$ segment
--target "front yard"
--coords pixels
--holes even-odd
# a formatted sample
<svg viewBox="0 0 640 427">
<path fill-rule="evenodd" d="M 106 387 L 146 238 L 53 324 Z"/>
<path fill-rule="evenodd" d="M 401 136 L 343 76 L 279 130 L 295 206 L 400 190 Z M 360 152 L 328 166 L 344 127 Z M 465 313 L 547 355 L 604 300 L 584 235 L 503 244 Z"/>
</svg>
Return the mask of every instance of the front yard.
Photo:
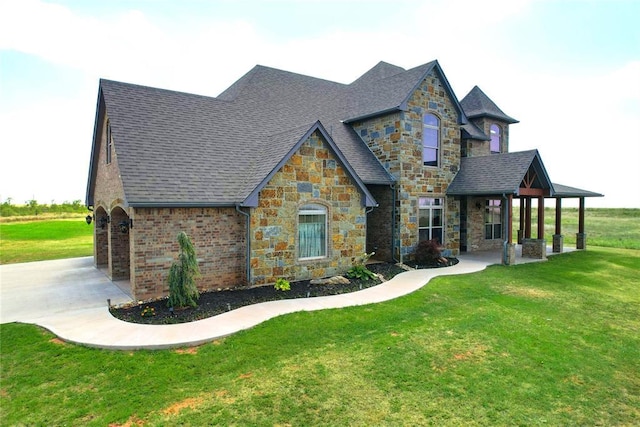
<svg viewBox="0 0 640 427">
<path fill-rule="evenodd" d="M 588 251 L 553 256 L 546 262 L 507 267 L 495 266 L 476 274 L 436 278 L 420 291 L 387 303 L 345 309 L 297 313 L 276 318 L 254 328 L 201 347 L 170 351 L 111 352 L 61 343 L 49 333 L 31 325 L 1 324 L 0 362 L 0 425 L 11 425 L 421 425 L 640 425 L 640 251 L 589 247 Z"/>
</svg>

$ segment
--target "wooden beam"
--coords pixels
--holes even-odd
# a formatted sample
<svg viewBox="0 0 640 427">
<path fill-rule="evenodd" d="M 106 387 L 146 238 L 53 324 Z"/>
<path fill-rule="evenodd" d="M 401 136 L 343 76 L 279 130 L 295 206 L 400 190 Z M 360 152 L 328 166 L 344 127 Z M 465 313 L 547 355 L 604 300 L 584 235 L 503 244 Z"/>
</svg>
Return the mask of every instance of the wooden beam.
<svg viewBox="0 0 640 427">
<path fill-rule="evenodd" d="M 556 198 L 555 222 L 555 234 L 557 235 L 561 235 L 561 214 L 562 210 L 561 205 L 561 198 Z"/>
<path fill-rule="evenodd" d="M 531 213 L 532 205 L 532 201 L 531 197 L 525 197 L 524 200 L 526 204 L 525 221 L 525 238 L 530 239 L 531 237 L 531 229 L 532 217 Z"/>
<path fill-rule="evenodd" d="M 538 197 L 538 221 L 537 238 L 540 239 L 544 239 L 544 197 Z"/>
<path fill-rule="evenodd" d="M 536 188 L 526 188 L 520 187 L 518 193 L 522 196 L 537 196 L 535 197 L 543 196 L 547 196 L 549 195 L 549 191 L 548 189 Z"/>
</svg>

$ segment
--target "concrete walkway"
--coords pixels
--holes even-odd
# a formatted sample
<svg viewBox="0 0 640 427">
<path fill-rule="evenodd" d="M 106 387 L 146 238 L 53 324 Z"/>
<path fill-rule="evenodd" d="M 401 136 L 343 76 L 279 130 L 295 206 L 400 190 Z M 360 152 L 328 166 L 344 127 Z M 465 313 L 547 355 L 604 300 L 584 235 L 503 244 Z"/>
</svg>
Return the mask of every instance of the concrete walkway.
<svg viewBox="0 0 640 427">
<path fill-rule="evenodd" d="M 298 311 L 309 311 L 369 304 L 390 300 L 418 290 L 435 276 L 464 274 L 483 270 L 488 265 L 500 262 L 499 257 L 478 254 L 474 256 L 462 255 L 458 264 L 449 268 L 416 270 L 403 273 L 380 285 L 352 293 L 332 296 L 267 302 L 240 308 L 220 315 L 194 322 L 171 325 L 147 325 L 124 322 L 113 317 L 108 311 L 107 298 L 115 305 L 132 301 L 130 297 L 108 279 L 104 273 L 94 267 L 92 257 L 7 265 L 0 266 L 0 323 L 17 322 L 36 324 L 49 330 L 63 340 L 92 347 L 123 350 L 144 349 L 159 349 L 199 345 L 252 327 L 277 316 Z"/>
</svg>

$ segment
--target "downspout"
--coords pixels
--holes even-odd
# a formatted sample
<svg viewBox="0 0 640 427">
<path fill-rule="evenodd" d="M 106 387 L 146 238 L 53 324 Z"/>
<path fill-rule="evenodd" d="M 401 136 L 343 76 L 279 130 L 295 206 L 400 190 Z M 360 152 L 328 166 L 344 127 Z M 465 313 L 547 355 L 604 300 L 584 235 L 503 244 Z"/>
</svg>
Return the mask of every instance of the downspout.
<svg viewBox="0 0 640 427">
<path fill-rule="evenodd" d="M 511 242 L 508 242 L 509 231 L 508 229 L 509 221 L 508 215 L 510 214 L 508 211 L 510 207 L 508 201 L 508 199 L 505 193 L 502 194 L 503 200 L 503 206 L 505 207 L 504 211 L 503 220 L 503 234 L 504 238 L 503 245 L 503 249 L 502 264 L 507 266 L 508 252 L 508 244 Z"/>
<path fill-rule="evenodd" d="M 245 212 L 241 210 L 239 204 L 235 204 L 235 210 L 246 217 L 246 263 L 245 270 L 246 268 L 247 285 L 251 284 L 251 268 L 250 270 L 251 262 L 250 264 L 251 256 L 250 223 L 250 214 Z"/>
<path fill-rule="evenodd" d="M 401 262 L 395 256 L 395 243 L 396 245 L 395 233 L 396 205 L 396 198 L 395 183 L 390 185 L 392 192 L 392 222 L 391 226 L 392 226 L 391 230 L 392 246 L 391 244 L 392 252 L 392 258 L 396 263 Z M 400 255 L 402 258 L 401 254 Z"/>
</svg>

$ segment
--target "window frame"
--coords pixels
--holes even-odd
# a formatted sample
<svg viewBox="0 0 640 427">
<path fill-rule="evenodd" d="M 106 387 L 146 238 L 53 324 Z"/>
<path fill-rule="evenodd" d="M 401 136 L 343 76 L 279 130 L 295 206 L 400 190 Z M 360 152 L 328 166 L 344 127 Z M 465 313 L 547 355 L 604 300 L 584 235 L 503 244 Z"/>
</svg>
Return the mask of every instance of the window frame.
<svg viewBox="0 0 640 427">
<path fill-rule="evenodd" d="M 484 213 L 484 234 L 485 240 L 495 240 L 502 239 L 502 201 L 499 199 L 486 199 Z"/>
<path fill-rule="evenodd" d="M 109 119 L 107 119 L 106 124 L 106 164 L 110 164 L 112 160 L 112 134 L 111 125 Z"/>
<path fill-rule="evenodd" d="M 433 231 L 440 229 L 440 239 L 439 244 L 444 246 L 445 238 L 445 207 L 444 198 L 438 197 L 419 197 L 418 202 L 418 241 L 431 240 L 435 238 Z M 420 224 L 423 212 L 427 211 L 428 225 L 426 226 L 421 226 Z M 434 211 L 440 211 L 440 225 L 434 225 L 434 220 L 436 218 Z M 428 235 L 428 239 L 421 239 L 421 232 L 427 231 Z M 430 201 L 427 203 L 423 203 L 423 201 Z"/>
<path fill-rule="evenodd" d="M 297 247 L 296 251 L 297 259 L 301 261 L 310 261 L 327 259 L 329 256 L 329 216 L 328 207 L 322 204 L 316 203 L 307 203 L 299 206 L 297 213 Z M 324 239 L 322 243 L 322 254 L 313 256 L 302 256 L 301 230 L 302 230 L 301 224 L 306 223 L 300 220 L 304 216 L 324 216 L 323 226 L 324 235 L 320 237 Z"/>
<path fill-rule="evenodd" d="M 497 154 L 501 153 L 502 137 L 502 127 L 494 123 L 490 125 L 490 154 Z M 494 150 L 494 141 L 497 142 L 497 151 Z M 494 139 L 494 128 L 496 136 Z"/>
<path fill-rule="evenodd" d="M 441 136 L 441 119 L 436 114 L 429 112 L 423 114 L 422 121 L 422 165 L 428 167 L 440 167 Z M 426 141 L 428 133 L 426 129 L 435 130 L 436 136 L 435 147 L 430 145 L 426 145 Z M 430 162 L 425 161 L 425 153 L 427 150 L 431 150 L 435 151 L 435 164 L 430 164 L 434 162 L 428 161 Z M 424 123 L 428 117 L 433 117 L 436 121 L 436 125 Z"/>
</svg>

